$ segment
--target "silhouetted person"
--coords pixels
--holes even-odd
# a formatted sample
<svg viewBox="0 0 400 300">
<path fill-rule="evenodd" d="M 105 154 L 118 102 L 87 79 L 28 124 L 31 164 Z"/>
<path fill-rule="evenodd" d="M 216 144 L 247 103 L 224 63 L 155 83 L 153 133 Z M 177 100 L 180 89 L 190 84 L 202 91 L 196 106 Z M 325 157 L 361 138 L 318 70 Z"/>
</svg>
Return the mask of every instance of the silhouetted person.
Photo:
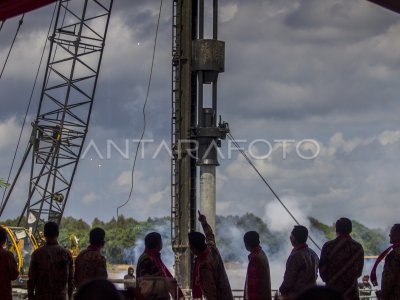
<svg viewBox="0 0 400 300">
<path fill-rule="evenodd" d="M 134 268 L 133 267 L 129 267 L 128 269 L 128 273 L 124 276 L 124 280 L 135 280 L 134 272 Z M 135 284 L 131 283 L 124 283 L 124 289 L 132 288 L 135 287 Z"/>
<path fill-rule="evenodd" d="M 396 300 L 400 299 L 400 224 L 394 224 L 389 234 L 391 246 L 387 249 L 380 255 L 375 263 L 371 273 L 371 279 L 372 283 L 377 286 L 376 269 L 379 263 L 385 258 L 385 262 L 382 275 L 381 286 L 381 290 L 380 295 L 382 300 Z"/>
<path fill-rule="evenodd" d="M 105 244 L 105 231 L 100 228 L 95 228 L 90 231 L 89 235 L 89 239 L 90 245 L 84 250 L 80 252 L 75 261 L 75 269 L 74 282 L 77 289 L 84 283 L 91 280 L 96 279 L 107 279 L 108 276 L 106 264 L 106 258 L 101 254 L 101 250 Z"/>
<path fill-rule="evenodd" d="M 189 245 L 192 252 L 196 257 L 192 277 L 192 297 L 196 299 L 204 297 L 208 300 L 232 300 L 233 296 L 227 275 L 224 266 L 223 261 L 216 246 L 215 237 L 211 228 L 207 221 L 205 216 L 199 212 L 199 217 L 198 219 L 201 224 L 205 235 L 199 232 L 189 232 Z"/>
<path fill-rule="evenodd" d="M 334 240 L 326 242 L 322 248 L 319 268 L 321 277 L 327 286 L 339 291 L 343 294 L 344 298 L 348 300 L 359 299 L 358 283 L 357 280 L 362 274 L 364 262 L 364 252 L 362 246 L 351 238 L 350 234 L 352 231 L 352 222 L 346 218 L 340 218 L 336 223 L 336 232 L 337 236 Z"/>
<path fill-rule="evenodd" d="M 247 270 L 246 281 L 244 291 L 244 300 L 271 300 L 271 284 L 270 271 L 268 259 L 265 253 L 262 249 L 260 245 L 259 234 L 255 231 L 249 231 L 243 236 L 245 247 L 250 253 L 248 257 L 249 261 Z"/>
<path fill-rule="evenodd" d="M 59 233 L 59 226 L 54 222 L 49 222 L 45 224 L 44 229 L 45 244 L 41 247 L 35 250 L 32 254 L 29 270 L 28 291 L 28 299 L 31 300 L 37 299 L 44 300 L 65 300 L 68 294 L 68 299 L 72 299 L 73 283 L 73 264 L 70 252 L 59 245 L 57 240 Z"/>
<path fill-rule="evenodd" d="M 371 298 L 366 296 L 371 296 L 372 292 L 372 290 L 371 292 L 372 287 L 369 281 L 369 275 L 364 275 L 362 278 L 362 282 L 360 283 L 358 283 L 359 293 L 360 296 L 363 296 L 362 300 L 363 299 L 369 299 Z"/>
<path fill-rule="evenodd" d="M 105 279 L 96 279 L 94 280 L 88 281 L 80 286 L 73 300 L 122 300 L 116 288 L 112 283 Z"/>
<path fill-rule="evenodd" d="M 309 248 L 306 242 L 308 238 L 308 230 L 306 227 L 299 225 L 295 225 L 291 233 L 290 240 L 293 248 L 286 262 L 286 269 L 283 282 L 280 287 L 279 290 L 282 295 L 286 297 L 294 297 L 304 290 L 316 285 L 316 280 L 318 276 L 318 262 L 319 260 L 317 255 L 313 250 Z"/>
<path fill-rule="evenodd" d="M 7 240 L 7 233 L 5 229 L 0 226 L 0 292 L 0 299 L 5 300 L 12 300 L 12 292 L 11 281 L 16 280 L 19 274 L 17 264 L 12 253 L 4 248 Z"/>
<path fill-rule="evenodd" d="M 136 269 L 136 275 L 138 282 L 139 287 L 141 287 L 141 281 L 146 281 L 157 280 L 157 279 L 153 277 L 163 277 L 167 283 L 166 292 L 160 290 L 159 293 L 154 293 L 147 295 L 146 299 L 152 300 L 155 299 L 160 300 L 169 299 L 168 291 L 172 295 L 174 299 L 177 299 L 176 292 L 176 281 L 168 269 L 162 261 L 160 252 L 162 248 L 162 242 L 161 235 L 156 232 L 151 232 L 145 236 L 145 250 L 139 258 Z M 183 296 L 182 290 L 178 289 L 178 298 L 182 298 Z M 153 286 L 158 286 L 158 284 L 154 281 Z"/>
<path fill-rule="evenodd" d="M 343 296 L 337 291 L 328 287 L 324 286 L 314 286 L 304 291 L 299 295 L 294 299 L 296 300 L 345 300 Z"/>
</svg>

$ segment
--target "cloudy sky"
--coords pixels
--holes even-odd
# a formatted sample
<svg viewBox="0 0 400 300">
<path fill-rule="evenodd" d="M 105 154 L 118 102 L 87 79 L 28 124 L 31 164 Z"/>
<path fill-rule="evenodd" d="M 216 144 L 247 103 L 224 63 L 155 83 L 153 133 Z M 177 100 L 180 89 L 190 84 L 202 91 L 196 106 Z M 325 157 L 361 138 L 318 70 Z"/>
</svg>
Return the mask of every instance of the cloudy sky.
<svg viewBox="0 0 400 300">
<path fill-rule="evenodd" d="M 385 228 L 390 224 L 398 222 L 400 190 L 400 162 L 397 157 L 400 143 L 399 115 L 400 75 L 400 17 L 364 0 L 220 0 L 219 36 L 226 44 L 226 67 L 219 80 L 219 112 L 229 124 L 233 135 L 254 158 L 266 156 L 268 145 L 254 140 L 265 140 L 272 144 L 273 152 L 266 158 L 254 160 L 255 164 L 297 217 L 312 216 L 330 224 L 342 215 L 354 218 L 369 226 Z M 127 199 L 130 186 L 130 172 L 137 140 L 140 136 L 143 124 L 142 111 L 149 73 L 159 1 L 138 1 L 116 0 L 113 13 L 86 146 L 91 142 L 97 146 L 101 155 L 89 147 L 80 163 L 65 214 L 91 221 L 95 216 L 107 220 L 116 215 L 116 208 Z M 139 219 L 168 215 L 170 211 L 170 160 L 165 148 L 152 159 L 163 140 L 170 144 L 171 18 L 172 2 L 164 0 L 152 84 L 146 113 L 147 125 L 145 139 L 155 141 L 145 143 L 143 157 L 140 153 L 136 167 L 132 200 L 122 210 L 123 214 Z M 0 81 L 0 178 L 7 177 L 48 27 L 53 6 L 27 14 L 5 72 Z M 217 213 L 225 215 L 252 212 L 278 228 L 290 222 L 286 214 L 256 174 L 236 151 L 230 151 L 230 146 L 226 140 L 221 149 L 224 156 L 218 169 L 217 190 Z M 0 60 L 3 64 L 19 18 L 15 18 L 6 22 L 0 34 Z M 5 217 L 17 216 L 25 203 L 27 188 L 21 183 L 6 210 Z M 128 151 L 128 159 L 114 149 L 107 159 L 107 140 L 112 140 L 123 152 Z M 29 115 L 28 124 L 34 120 L 39 98 L 36 93 Z M 28 127 L 19 150 L 19 159 L 28 141 Z M 277 140 L 292 140 L 285 150 Z M 319 150 L 315 159 L 302 159 L 300 155 L 309 156 Z M 301 141 L 314 139 L 320 147 Z"/>
</svg>

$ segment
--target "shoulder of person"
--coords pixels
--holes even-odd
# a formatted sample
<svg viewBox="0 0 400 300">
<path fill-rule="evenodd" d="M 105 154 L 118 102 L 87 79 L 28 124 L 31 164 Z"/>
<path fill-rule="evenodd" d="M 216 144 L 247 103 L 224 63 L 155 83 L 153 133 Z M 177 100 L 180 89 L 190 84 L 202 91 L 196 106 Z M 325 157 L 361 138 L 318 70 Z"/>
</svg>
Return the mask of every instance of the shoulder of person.
<svg viewBox="0 0 400 300">
<path fill-rule="evenodd" d="M 360 250 L 364 251 L 362 244 L 357 241 L 353 239 L 350 240 L 353 247 L 355 248 L 353 249 L 358 251 Z"/>
<path fill-rule="evenodd" d="M 153 260 L 152 259 L 148 254 L 144 253 L 139 257 L 137 265 L 142 264 L 151 264 L 149 263 L 153 264 Z"/>
<path fill-rule="evenodd" d="M 84 254 L 88 251 L 85 249 L 81 251 L 80 251 L 75 260 L 79 260 L 86 255 Z"/>
<path fill-rule="evenodd" d="M 334 239 L 326 242 L 325 243 L 323 246 L 322 250 L 328 250 L 332 247 L 338 242 L 337 238 Z"/>
<path fill-rule="evenodd" d="M 317 254 L 313 249 L 309 248 L 308 249 L 309 253 L 313 256 L 318 258 L 318 255 Z"/>
</svg>

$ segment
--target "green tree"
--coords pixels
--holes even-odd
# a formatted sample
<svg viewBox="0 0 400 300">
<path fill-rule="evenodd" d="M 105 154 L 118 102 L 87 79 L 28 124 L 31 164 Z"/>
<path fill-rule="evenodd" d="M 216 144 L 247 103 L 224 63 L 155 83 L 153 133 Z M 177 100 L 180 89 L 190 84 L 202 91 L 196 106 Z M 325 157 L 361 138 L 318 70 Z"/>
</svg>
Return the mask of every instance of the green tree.
<svg viewBox="0 0 400 300">
<path fill-rule="evenodd" d="M 4 179 L 0 178 L 0 186 L 1 188 L 5 188 L 9 186 L 9 185 Z"/>
</svg>

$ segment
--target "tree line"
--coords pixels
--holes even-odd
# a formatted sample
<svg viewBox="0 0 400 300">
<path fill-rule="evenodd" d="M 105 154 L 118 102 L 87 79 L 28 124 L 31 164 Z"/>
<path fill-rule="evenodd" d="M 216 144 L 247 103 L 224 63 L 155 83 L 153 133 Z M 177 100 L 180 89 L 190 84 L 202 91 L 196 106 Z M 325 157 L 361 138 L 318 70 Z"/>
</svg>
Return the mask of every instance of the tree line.
<svg viewBox="0 0 400 300">
<path fill-rule="evenodd" d="M 172 262 L 173 257 L 171 248 L 170 229 L 170 217 L 150 218 L 142 222 L 122 215 L 107 221 L 103 221 L 96 218 L 90 224 L 83 220 L 70 217 L 65 217 L 61 220 L 59 241 L 63 246 L 68 246 L 71 235 L 79 239 L 79 247 L 83 250 L 88 244 L 88 234 L 91 228 L 100 227 L 106 231 L 106 243 L 103 251 L 109 263 L 114 264 L 134 264 L 143 249 L 143 238 L 149 231 L 156 231 L 161 233 L 164 245 L 163 256 L 168 256 Z M 217 216 L 216 221 L 217 233 L 217 244 L 223 258 L 226 262 L 245 262 L 248 254 L 244 248 L 242 237 L 246 231 L 253 230 L 259 232 L 263 246 L 267 253 L 272 256 L 290 247 L 288 232 L 273 232 L 263 220 L 251 213 L 240 216 Z M 371 229 L 353 219 L 353 231 L 352 236 L 363 245 L 366 255 L 377 255 L 388 242 L 387 234 L 379 229 Z M 335 237 L 335 224 L 326 224 L 310 216 L 310 233 L 319 245 Z M 17 218 L 0 223 L 10 226 L 16 226 Z"/>
</svg>

